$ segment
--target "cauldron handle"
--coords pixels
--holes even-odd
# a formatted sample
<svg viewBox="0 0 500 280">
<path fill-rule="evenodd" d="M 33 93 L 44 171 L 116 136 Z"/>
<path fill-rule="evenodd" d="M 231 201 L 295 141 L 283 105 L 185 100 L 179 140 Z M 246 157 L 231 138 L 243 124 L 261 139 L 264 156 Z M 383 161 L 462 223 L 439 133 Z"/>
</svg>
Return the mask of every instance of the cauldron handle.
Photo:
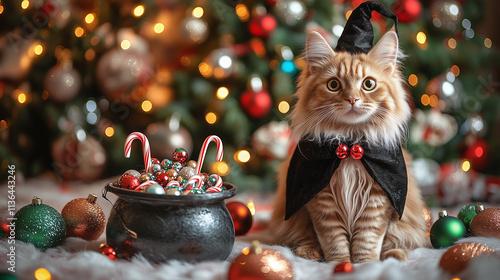
<svg viewBox="0 0 500 280">
<path fill-rule="evenodd" d="M 112 186 L 112 183 L 108 183 L 102 190 L 102 197 L 112 205 L 113 209 L 117 212 L 121 222 L 122 222 L 123 226 L 128 232 L 131 238 L 136 239 L 137 239 L 137 233 L 129 229 L 126 225 L 124 220 L 123 219 L 122 214 L 115 206 L 106 196 L 108 192 L 108 188 Z"/>
</svg>

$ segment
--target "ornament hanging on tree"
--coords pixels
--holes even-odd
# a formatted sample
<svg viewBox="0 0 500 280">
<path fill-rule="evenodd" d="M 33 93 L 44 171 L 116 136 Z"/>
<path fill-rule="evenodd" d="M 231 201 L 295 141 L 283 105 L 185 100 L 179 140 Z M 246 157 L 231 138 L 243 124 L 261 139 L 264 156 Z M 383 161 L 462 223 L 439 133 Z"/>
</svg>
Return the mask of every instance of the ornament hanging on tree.
<svg viewBox="0 0 500 280">
<path fill-rule="evenodd" d="M 74 199 L 67 203 L 62 210 L 61 214 L 66 224 L 66 237 L 78 237 L 89 241 L 98 239 L 104 230 L 106 219 L 103 211 L 100 206 L 96 203 L 97 197 L 95 194 L 91 193 L 87 198 L 80 198 Z"/>
<path fill-rule="evenodd" d="M 253 217 L 251 212 L 247 206 L 240 202 L 234 201 L 226 204 L 226 208 L 227 207 L 232 218 L 235 229 L 235 236 L 245 235 L 250 229 L 252 225 L 253 221 Z"/>
<path fill-rule="evenodd" d="M 259 6 L 254 9 L 252 18 L 248 24 L 249 31 L 252 35 L 257 37 L 266 38 L 275 30 L 277 26 L 277 22 L 273 15 L 269 14 L 263 6 Z"/>
<path fill-rule="evenodd" d="M 184 19 L 181 25 L 182 26 L 185 37 L 188 41 L 192 43 L 199 44 L 205 42 L 208 37 L 209 33 L 208 25 L 203 19 L 189 16 L 191 17 Z"/>
<path fill-rule="evenodd" d="M 480 171 L 485 168 L 488 162 L 488 156 L 489 150 L 487 142 L 483 139 L 478 137 L 466 150 L 463 156 L 465 159 L 469 160 L 471 164 L 471 168 L 477 171 Z"/>
<path fill-rule="evenodd" d="M 289 26 L 295 26 L 303 22 L 307 12 L 307 8 L 303 2 L 298 0 L 278 0 L 275 5 L 274 12 L 277 16 L 279 20 Z"/>
<path fill-rule="evenodd" d="M 480 256 L 488 256 L 494 253 L 495 251 L 487 246 L 476 242 L 472 242 L 470 243 L 460 243 L 453 246 L 448 249 L 442 256 L 440 260 L 439 265 L 442 269 L 453 276 L 457 275 L 467 268 L 470 262 L 474 259 Z"/>
<path fill-rule="evenodd" d="M 450 216 L 448 216 L 446 210 L 442 210 L 444 211 L 439 212 L 439 218 L 433 225 L 430 231 L 430 240 L 433 248 L 442 248 L 451 246 L 456 241 L 466 235 L 466 229 L 462 221 L 457 218 Z"/>
<path fill-rule="evenodd" d="M 484 206 L 482 204 L 478 204 L 475 209 L 477 214 L 472 220 L 470 224 L 470 230 L 471 234 L 475 236 L 492 237 L 500 239 L 500 208 L 490 208 L 484 209 Z"/>
<path fill-rule="evenodd" d="M 57 65 L 53 67 L 45 74 L 44 81 L 44 89 L 47 90 L 50 99 L 62 103 L 67 102 L 71 100 L 76 96 L 77 96 L 81 88 L 81 79 L 80 75 L 76 70 L 72 68 L 71 63 L 68 63 L 63 65 Z"/>
<path fill-rule="evenodd" d="M 461 125 L 460 130 L 463 134 L 470 133 L 473 135 L 478 137 L 482 137 L 486 134 L 487 130 L 486 123 L 484 119 L 481 115 L 475 114 L 471 116 Z"/>
<path fill-rule="evenodd" d="M 36 247 L 42 250 L 58 246 L 64 243 L 66 232 L 66 227 L 64 219 L 58 211 L 49 205 L 42 204 L 42 198 L 34 197 L 31 204 L 23 207 L 17 211 L 14 217 L 16 220 L 16 239 L 33 244 Z"/>
<path fill-rule="evenodd" d="M 399 22 L 406 23 L 411 23 L 416 21 L 419 20 L 422 14 L 422 5 L 419 0 L 399 0 L 394 4 L 393 9 L 395 14 L 397 15 Z"/>
<path fill-rule="evenodd" d="M 265 88 L 262 80 L 260 76 L 256 75 L 252 75 L 249 81 L 249 85 L 246 91 L 241 94 L 240 99 L 240 104 L 243 109 L 249 116 L 253 118 L 258 119 L 262 118 L 268 115 L 272 108 L 272 99 L 269 93 Z"/>
<path fill-rule="evenodd" d="M 223 79 L 227 78 L 233 74 L 236 70 L 236 60 L 234 50 L 230 48 L 219 48 L 213 50 L 204 61 L 213 69 L 213 76 L 217 79 Z"/>
<path fill-rule="evenodd" d="M 191 136 L 187 129 L 180 124 L 180 116 L 178 113 L 174 113 L 166 123 L 153 123 L 148 125 L 146 129 L 146 133 L 151 144 L 151 153 L 160 158 L 169 158 L 177 147 L 182 147 L 190 154 L 193 148 L 193 141 Z"/>
<path fill-rule="evenodd" d="M 235 258 L 229 268 L 228 275 L 228 280 L 252 279 L 255 280 L 279 280 L 294 279 L 294 273 L 291 263 L 278 251 L 270 249 L 264 249 L 258 241 L 253 241 L 251 247 L 243 249 L 243 253 Z"/>
<path fill-rule="evenodd" d="M 461 4 L 456 1 L 452 0 L 437 0 L 432 3 L 430 8 L 432 20 L 433 25 L 438 28 L 446 29 L 450 31 L 455 31 L 457 27 L 462 20 L 463 16 L 463 8 Z"/>
<path fill-rule="evenodd" d="M 283 122 L 271 121 L 271 122 L 263 126 L 256 130 L 252 136 L 252 146 L 255 151 L 261 156 L 267 159 L 277 159 L 281 160 L 287 158 L 293 148 L 290 138 L 292 132 L 287 122 Z"/>
</svg>

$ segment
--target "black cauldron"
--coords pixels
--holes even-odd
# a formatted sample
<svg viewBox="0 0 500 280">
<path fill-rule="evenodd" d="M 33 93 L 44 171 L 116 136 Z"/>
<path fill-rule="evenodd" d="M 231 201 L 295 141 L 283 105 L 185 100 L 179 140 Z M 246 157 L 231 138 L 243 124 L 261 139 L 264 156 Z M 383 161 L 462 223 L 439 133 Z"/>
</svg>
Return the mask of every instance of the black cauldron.
<svg viewBox="0 0 500 280">
<path fill-rule="evenodd" d="M 115 249 L 118 257 L 127 259 L 137 254 L 141 254 L 147 259 L 156 263 L 164 262 L 170 260 L 181 260 L 191 262 L 210 260 L 225 260 L 233 248 L 235 234 L 233 222 L 224 200 L 235 195 L 237 191 L 236 187 L 229 183 L 224 183 L 222 192 L 217 193 L 195 194 L 177 196 L 169 195 L 160 195 L 133 191 L 116 187 L 111 184 L 107 185 L 102 193 L 105 198 L 108 191 L 119 197 L 110 213 L 106 229 L 106 237 L 108 245 Z"/>
</svg>

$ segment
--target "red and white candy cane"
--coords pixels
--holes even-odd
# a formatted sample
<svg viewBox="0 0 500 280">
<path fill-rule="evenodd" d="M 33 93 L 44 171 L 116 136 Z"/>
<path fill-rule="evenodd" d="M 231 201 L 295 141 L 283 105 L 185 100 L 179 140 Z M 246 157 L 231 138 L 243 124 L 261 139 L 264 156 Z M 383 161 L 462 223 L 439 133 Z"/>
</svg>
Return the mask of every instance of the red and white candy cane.
<svg viewBox="0 0 500 280">
<path fill-rule="evenodd" d="M 196 172 L 196 174 L 200 174 L 203 163 L 207 150 L 208 146 L 211 141 L 214 141 L 217 145 L 217 161 L 222 161 L 223 155 L 223 145 L 221 140 L 218 136 L 214 135 L 210 135 L 212 136 L 207 137 L 204 142 L 201 149 L 197 163 Z"/>
<path fill-rule="evenodd" d="M 159 184 L 155 181 L 150 180 L 146 181 L 141 184 L 134 189 L 134 191 L 143 191 L 146 187 L 154 184 Z"/>
<path fill-rule="evenodd" d="M 222 186 L 223 184 L 222 179 L 219 175 L 215 174 L 213 174 L 209 177 L 215 177 L 217 180 L 215 185 L 209 188 L 208 188 L 206 192 L 209 193 L 221 192 L 222 190 Z"/>
<path fill-rule="evenodd" d="M 143 152 L 144 158 L 144 164 L 146 172 L 152 172 L 152 161 L 149 142 L 146 136 L 143 134 L 139 132 L 133 132 L 126 138 L 125 143 L 124 149 L 125 157 L 128 158 L 130 157 L 131 147 L 133 140 L 137 139 L 141 141 L 142 145 Z"/>
<path fill-rule="evenodd" d="M 186 189 L 190 190 L 196 188 L 201 190 L 204 183 L 202 177 L 199 175 L 194 175 L 186 182 L 185 187 Z"/>
<path fill-rule="evenodd" d="M 172 180 L 174 181 L 171 181 L 168 183 L 167 184 L 165 188 L 165 189 L 169 189 L 171 187 L 180 187 L 180 183 L 178 181 Z"/>
</svg>

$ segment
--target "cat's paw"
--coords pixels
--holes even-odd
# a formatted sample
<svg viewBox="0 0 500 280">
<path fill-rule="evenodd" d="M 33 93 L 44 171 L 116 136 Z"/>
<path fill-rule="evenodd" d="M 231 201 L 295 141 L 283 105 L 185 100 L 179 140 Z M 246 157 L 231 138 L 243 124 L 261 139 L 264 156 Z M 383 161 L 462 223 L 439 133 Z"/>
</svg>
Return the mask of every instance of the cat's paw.
<svg viewBox="0 0 500 280">
<path fill-rule="evenodd" d="M 394 258 L 398 260 L 402 261 L 406 260 L 408 256 L 408 252 L 406 250 L 398 249 L 391 249 L 382 253 L 381 258 L 379 259 L 384 260 L 390 258 Z"/>
<path fill-rule="evenodd" d="M 308 259 L 319 261 L 323 258 L 322 253 L 319 248 L 308 245 L 303 245 L 305 246 L 300 246 L 295 249 L 294 251 L 296 255 L 303 258 Z"/>
</svg>

